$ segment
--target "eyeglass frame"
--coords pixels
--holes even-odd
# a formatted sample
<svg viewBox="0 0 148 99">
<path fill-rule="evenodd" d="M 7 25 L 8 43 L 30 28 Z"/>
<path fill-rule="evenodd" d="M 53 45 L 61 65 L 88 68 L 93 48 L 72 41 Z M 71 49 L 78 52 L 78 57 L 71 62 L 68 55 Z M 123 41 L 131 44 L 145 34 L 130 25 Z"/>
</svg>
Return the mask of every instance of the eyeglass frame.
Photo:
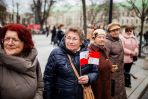
<svg viewBox="0 0 148 99">
<path fill-rule="evenodd" d="M 72 40 L 73 41 L 77 41 L 81 39 L 73 38 L 65 36 L 65 39 L 69 41 Z"/>
<path fill-rule="evenodd" d="M 10 38 L 6 38 L 2 39 L 2 43 L 6 43 L 6 44 L 10 42 L 10 41 L 14 44 L 18 43 L 19 42 L 23 42 L 19 39 L 13 38 L 8 37 Z"/>
</svg>

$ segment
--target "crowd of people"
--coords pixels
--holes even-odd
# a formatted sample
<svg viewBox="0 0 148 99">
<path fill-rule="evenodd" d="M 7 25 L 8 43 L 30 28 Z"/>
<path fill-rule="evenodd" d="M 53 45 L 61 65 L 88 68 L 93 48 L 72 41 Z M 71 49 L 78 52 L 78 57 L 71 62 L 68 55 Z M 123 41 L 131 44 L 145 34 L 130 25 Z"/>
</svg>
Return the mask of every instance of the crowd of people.
<svg viewBox="0 0 148 99">
<path fill-rule="evenodd" d="M 94 29 L 91 34 L 91 38 L 88 42 L 85 38 L 83 31 L 78 27 L 72 26 L 65 31 L 62 29 L 64 25 L 54 26 L 50 33 L 52 33 L 51 40 L 52 45 L 57 43 L 58 47 L 52 50 L 48 58 L 44 73 L 42 75 L 39 62 L 37 56 L 37 51 L 34 45 L 30 31 L 24 26 L 20 24 L 9 24 L 2 27 L 0 33 L 0 89 L 0 99 L 83 99 L 83 85 L 87 86 L 91 85 L 94 95 L 95 99 L 127 99 L 125 87 L 131 87 L 130 70 L 134 61 L 133 58 L 138 55 L 138 45 L 136 37 L 134 35 L 133 30 L 134 28 L 130 26 L 127 26 L 124 33 L 121 33 L 121 26 L 118 22 L 113 22 L 108 25 L 107 30 L 101 29 Z M 89 63 L 89 62 L 81 66 L 80 59 L 80 53 L 88 51 L 99 53 L 99 61 L 97 61 L 97 64 Z M 77 78 L 71 65 L 71 61 L 76 69 L 76 70 L 80 76 Z M 92 59 L 92 61 L 96 61 Z"/>
</svg>

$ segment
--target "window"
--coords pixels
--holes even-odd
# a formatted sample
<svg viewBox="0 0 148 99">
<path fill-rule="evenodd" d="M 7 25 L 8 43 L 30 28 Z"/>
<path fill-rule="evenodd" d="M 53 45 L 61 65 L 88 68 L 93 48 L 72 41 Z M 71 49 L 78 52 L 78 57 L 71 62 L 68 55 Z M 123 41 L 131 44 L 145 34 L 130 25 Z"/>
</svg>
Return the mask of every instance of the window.
<svg viewBox="0 0 148 99">
<path fill-rule="evenodd" d="M 128 19 L 126 20 L 127 22 L 128 25 Z"/>
</svg>

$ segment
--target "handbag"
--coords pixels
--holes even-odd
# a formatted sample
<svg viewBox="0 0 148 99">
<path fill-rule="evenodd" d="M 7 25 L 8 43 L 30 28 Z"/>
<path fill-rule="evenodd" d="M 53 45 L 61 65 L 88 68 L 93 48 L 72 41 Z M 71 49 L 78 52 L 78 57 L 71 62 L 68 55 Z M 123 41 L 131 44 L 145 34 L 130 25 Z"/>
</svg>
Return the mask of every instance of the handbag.
<svg viewBox="0 0 148 99">
<path fill-rule="evenodd" d="M 133 60 L 134 62 L 137 61 L 138 57 L 137 59 L 137 56 L 133 56 Z"/>
<path fill-rule="evenodd" d="M 83 86 L 83 99 L 94 99 L 94 95 L 92 90 L 91 85 L 87 85 L 89 86 Z"/>
<path fill-rule="evenodd" d="M 82 85 L 83 91 L 83 99 L 95 99 L 94 96 L 91 86 L 92 85 Z M 70 64 L 72 68 L 73 69 L 75 74 L 78 79 L 79 77 L 79 75 L 73 63 L 72 64 L 72 60 L 70 56 L 71 55 L 67 55 L 70 62 Z"/>
</svg>

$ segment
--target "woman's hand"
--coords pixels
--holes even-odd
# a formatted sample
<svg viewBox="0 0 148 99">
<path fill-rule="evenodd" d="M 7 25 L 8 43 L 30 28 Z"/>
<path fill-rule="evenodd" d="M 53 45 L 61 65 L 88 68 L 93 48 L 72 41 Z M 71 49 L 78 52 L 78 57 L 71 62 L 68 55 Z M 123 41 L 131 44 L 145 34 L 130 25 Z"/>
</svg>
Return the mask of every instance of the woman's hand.
<svg viewBox="0 0 148 99">
<path fill-rule="evenodd" d="M 78 79 L 78 83 L 81 84 L 87 84 L 89 80 L 88 75 L 82 75 L 84 76 L 80 76 Z"/>
</svg>

